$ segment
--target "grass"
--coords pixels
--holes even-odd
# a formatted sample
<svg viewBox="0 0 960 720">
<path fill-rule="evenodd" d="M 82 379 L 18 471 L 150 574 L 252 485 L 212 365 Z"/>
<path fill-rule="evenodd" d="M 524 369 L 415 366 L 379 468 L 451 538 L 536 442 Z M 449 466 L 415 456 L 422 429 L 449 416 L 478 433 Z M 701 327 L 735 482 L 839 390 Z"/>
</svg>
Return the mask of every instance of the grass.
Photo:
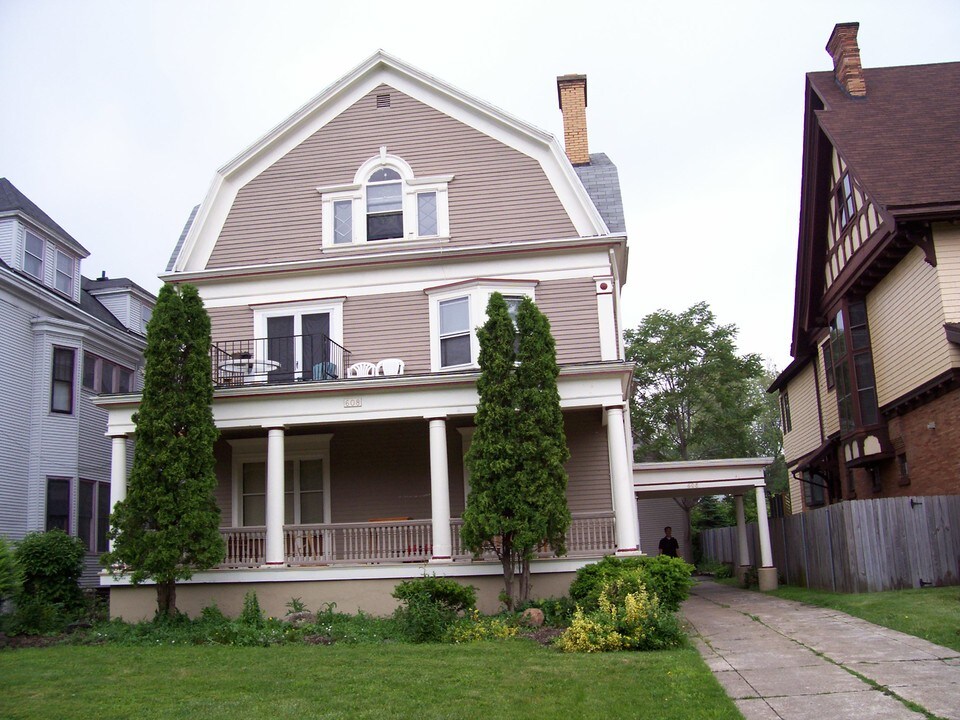
<svg viewBox="0 0 960 720">
<path fill-rule="evenodd" d="M 654 653 L 562 654 L 527 641 L 501 641 L 458 646 L 388 643 L 321 646 L 294 645 L 248 648 L 213 646 L 179 647 L 61 646 L 0 652 L 0 717 L 16 720 L 73 717 L 160 719 L 329 718 L 528 718 L 587 717 L 671 719 L 721 719 L 742 717 L 692 647 Z"/>
<path fill-rule="evenodd" d="M 847 594 L 788 586 L 784 586 L 768 594 L 782 598 L 835 609 L 876 624 L 906 633 L 960 652 L 960 587 L 946 587 L 899 590 L 869 593 Z"/>
</svg>

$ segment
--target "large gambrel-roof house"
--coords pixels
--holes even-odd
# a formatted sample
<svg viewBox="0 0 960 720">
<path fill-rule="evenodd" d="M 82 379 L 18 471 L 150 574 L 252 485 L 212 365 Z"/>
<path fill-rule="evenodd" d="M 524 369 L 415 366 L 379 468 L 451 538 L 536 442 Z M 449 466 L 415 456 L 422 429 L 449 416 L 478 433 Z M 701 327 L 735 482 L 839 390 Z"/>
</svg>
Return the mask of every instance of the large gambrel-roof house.
<svg viewBox="0 0 960 720">
<path fill-rule="evenodd" d="M 0 178 L 0 363 L 3 369 L 0 385 L 0 536 L 19 541 L 27 532 L 60 529 L 81 538 L 87 549 L 81 583 L 90 587 L 98 585 L 99 554 L 106 550 L 111 491 L 111 446 L 105 435 L 108 414 L 91 401 L 96 394 L 135 391 L 139 386 L 145 328 L 156 298 L 126 278 L 90 280 L 81 274 L 81 264 L 90 252 L 7 179 Z"/>
<path fill-rule="evenodd" d="M 827 45 L 835 70 L 807 74 L 800 229 L 792 351 L 794 359 L 770 388 L 779 392 L 784 426 L 784 454 L 792 472 L 791 503 L 794 512 L 846 499 L 915 495 L 957 494 L 960 488 L 960 223 L 960 63 L 863 69 L 857 42 L 858 23 L 838 24 Z"/>
<path fill-rule="evenodd" d="M 500 564 L 474 560 L 459 540 L 460 517 L 470 485 L 464 458 L 474 430 L 478 345 L 475 328 L 483 323 L 488 296 L 498 290 L 512 303 L 530 296 L 551 321 L 561 371 L 558 382 L 570 450 L 568 498 L 573 517 L 566 558 L 544 557 L 533 564 L 533 593 L 543 596 L 563 594 L 575 568 L 606 553 L 635 554 L 639 548 L 627 403 L 632 366 L 624 361 L 619 302 L 627 267 L 627 242 L 616 167 L 603 155 L 587 151 L 585 76 L 561 76 L 556 83 L 564 120 L 565 150 L 554 137 L 379 51 L 217 172 L 207 196 L 191 215 L 163 279 L 197 285 L 212 319 L 213 414 L 221 435 L 216 447 L 219 507 L 228 556 L 222 568 L 199 574 L 178 589 L 178 604 L 193 613 L 215 598 L 222 608 L 235 611 L 249 589 L 278 613 L 291 596 L 376 612 L 391 610 L 390 592 L 397 580 L 432 573 L 457 577 L 480 588 L 483 605 L 493 610 L 502 582 Z M 125 439 L 135 432 L 136 395 L 100 399 L 110 416 L 109 433 L 114 439 L 116 479 L 124 480 Z M 104 576 L 114 616 L 137 617 L 152 614 L 153 591 Z"/>
</svg>

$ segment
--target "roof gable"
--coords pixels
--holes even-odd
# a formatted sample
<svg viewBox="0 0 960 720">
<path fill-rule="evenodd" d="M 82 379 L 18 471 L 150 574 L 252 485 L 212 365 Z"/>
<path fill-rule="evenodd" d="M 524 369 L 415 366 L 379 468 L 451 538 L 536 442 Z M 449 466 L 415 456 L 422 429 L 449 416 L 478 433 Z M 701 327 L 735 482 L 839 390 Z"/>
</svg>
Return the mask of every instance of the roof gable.
<svg viewBox="0 0 960 720">
<path fill-rule="evenodd" d="M 0 178 L 0 214 L 19 214 L 30 219 L 59 240 L 81 257 L 88 257 L 90 253 L 47 214 L 21 192 L 6 178 Z"/>
<path fill-rule="evenodd" d="M 366 95 L 381 85 L 387 85 L 536 160 L 559 199 L 579 236 L 609 235 L 609 230 L 554 137 L 378 50 L 372 57 L 322 92 L 256 143 L 219 170 L 184 239 L 179 253 L 172 266 L 173 271 L 197 271 L 205 268 L 239 190 L 253 179 L 335 119 Z"/>
</svg>

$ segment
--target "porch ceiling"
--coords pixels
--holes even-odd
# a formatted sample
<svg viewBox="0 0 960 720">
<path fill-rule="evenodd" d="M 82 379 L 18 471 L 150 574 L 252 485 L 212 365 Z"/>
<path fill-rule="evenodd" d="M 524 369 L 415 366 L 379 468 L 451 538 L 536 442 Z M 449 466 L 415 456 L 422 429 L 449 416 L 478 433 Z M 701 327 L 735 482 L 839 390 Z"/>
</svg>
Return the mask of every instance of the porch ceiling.
<svg viewBox="0 0 960 720">
<path fill-rule="evenodd" d="M 724 494 L 740 494 L 765 484 L 763 470 L 773 462 L 773 457 L 741 458 L 695 461 L 648 463 L 635 463 L 633 467 L 634 493 L 641 498 L 675 497 L 679 496 L 694 497 Z"/>
</svg>

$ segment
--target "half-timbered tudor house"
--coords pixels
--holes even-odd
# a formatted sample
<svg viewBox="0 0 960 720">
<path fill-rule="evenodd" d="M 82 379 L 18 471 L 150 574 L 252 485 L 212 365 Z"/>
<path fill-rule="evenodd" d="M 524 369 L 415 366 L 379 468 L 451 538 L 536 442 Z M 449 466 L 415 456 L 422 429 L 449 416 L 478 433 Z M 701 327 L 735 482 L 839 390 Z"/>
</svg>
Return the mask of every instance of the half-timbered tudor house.
<svg viewBox="0 0 960 720">
<path fill-rule="evenodd" d="M 29 532 L 59 529 L 81 538 L 87 549 L 81 583 L 90 586 L 98 586 L 99 554 L 106 550 L 111 491 L 111 443 L 105 436 L 108 414 L 91 401 L 96 394 L 137 391 L 145 344 L 145 328 L 156 298 L 126 278 L 91 280 L 81 275 L 81 263 L 90 253 L 48 215 L 4 177 L 0 181 L 0 366 L 4 369 L 0 377 L 0 536 L 17 541 Z"/>
<path fill-rule="evenodd" d="M 464 461 L 474 428 L 479 327 L 491 292 L 499 291 L 512 303 L 529 296 L 550 319 L 561 370 L 558 382 L 570 450 L 568 497 L 573 520 L 565 559 L 544 554 L 533 566 L 533 594 L 562 594 L 575 568 L 606 553 L 637 553 L 639 540 L 626 407 L 631 374 L 620 339 L 619 299 L 627 268 L 627 243 L 616 167 L 602 154 L 588 154 L 585 76 L 561 76 L 557 82 L 566 148 L 550 135 L 379 51 L 218 171 L 206 197 L 190 216 L 163 280 L 197 285 L 211 317 L 219 509 L 227 553 L 223 567 L 198 574 L 178 589 L 178 604 L 192 613 L 213 599 L 233 611 L 249 589 L 277 613 L 292 596 L 377 612 L 393 608 L 390 592 L 398 580 L 435 572 L 478 586 L 485 607 L 496 608 L 501 568 L 488 557 L 475 560 L 459 540 L 460 517 L 471 487 Z M 122 478 L 124 439 L 134 433 L 135 395 L 100 400 L 109 413 L 117 476 Z M 104 576 L 116 615 L 140 616 L 152 613 L 153 591 Z"/>
<path fill-rule="evenodd" d="M 960 63 L 864 69 L 861 65 L 856 23 L 836 25 L 826 48 L 834 60 L 834 71 L 807 74 L 799 245 L 791 362 L 770 389 L 779 392 L 784 428 L 784 451 L 791 474 L 791 505 L 794 512 L 846 499 L 960 493 L 960 134 Z"/>
</svg>

